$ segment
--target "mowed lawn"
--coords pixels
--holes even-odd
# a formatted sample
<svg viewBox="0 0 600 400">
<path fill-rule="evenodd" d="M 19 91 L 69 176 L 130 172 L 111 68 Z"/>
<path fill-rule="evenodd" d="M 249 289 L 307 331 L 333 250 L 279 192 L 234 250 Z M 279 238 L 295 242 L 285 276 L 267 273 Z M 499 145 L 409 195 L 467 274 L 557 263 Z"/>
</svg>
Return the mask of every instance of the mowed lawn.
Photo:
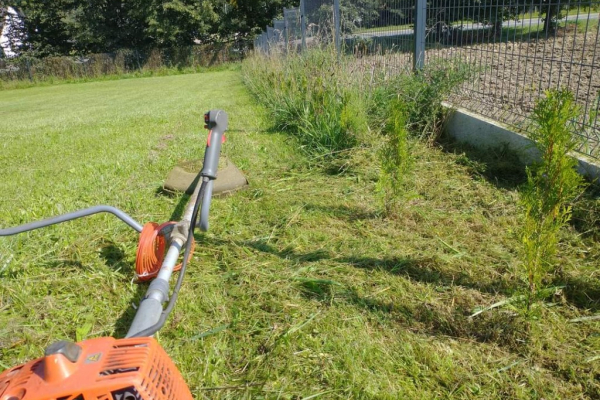
<svg viewBox="0 0 600 400">
<path fill-rule="evenodd" d="M 206 138 L 202 115 L 210 108 L 222 108 L 230 115 L 230 129 L 222 151 L 246 174 L 251 185 L 245 190 L 212 202 L 210 233 L 196 235 L 198 244 L 176 308 L 158 338 L 178 366 L 196 398 L 473 399 L 589 399 L 600 397 L 600 321 L 586 318 L 598 313 L 600 288 L 597 271 L 600 254 L 598 224 L 584 215 L 598 215 L 598 200 L 588 199 L 572 226 L 562 232 L 558 272 L 548 284 L 557 286 L 527 319 L 516 306 L 507 305 L 470 317 L 476 309 L 507 299 L 524 287 L 518 261 L 518 185 L 523 171 L 510 178 L 492 162 L 513 167 L 505 154 L 492 154 L 488 159 L 450 144 L 445 149 L 413 145 L 417 165 L 405 200 L 394 216 L 384 216 L 376 192 L 378 165 L 372 149 L 358 149 L 335 168 L 315 168 L 319 161 L 305 157 L 292 138 L 271 130 L 267 115 L 246 92 L 237 69 L 220 72 L 49 86 L 0 92 L 0 227 L 4 228 L 99 204 L 115 205 L 142 223 L 168 221 L 186 200 L 160 191 L 167 173 L 179 161 L 202 159 Z M 146 287 L 132 282 L 137 233 L 110 215 L 97 216 L 0 240 L 0 368 L 4 369 L 42 355 L 45 347 L 58 339 L 78 340 L 107 335 L 124 336 Z"/>
</svg>

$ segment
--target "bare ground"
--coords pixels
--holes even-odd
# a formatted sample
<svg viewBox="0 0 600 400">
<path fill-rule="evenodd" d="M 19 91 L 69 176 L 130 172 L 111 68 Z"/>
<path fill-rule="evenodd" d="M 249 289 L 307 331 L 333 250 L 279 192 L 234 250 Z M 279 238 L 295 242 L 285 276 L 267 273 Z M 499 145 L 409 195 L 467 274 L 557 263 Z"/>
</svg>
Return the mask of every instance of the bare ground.
<svg viewBox="0 0 600 400">
<path fill-rule="evenodd" d="M 527 131 L 531 125 L 530 115 L 536 102 L 547 89 L 566 88 L 573 92 L 583 112 L 577 127 L 582 139 L 579 151 L 584 154 L 600 158 L 600 118 L 597 117 L 600 97 L 600 49 L 598 29 L 590 30 L 586 33 L 577 32 L 574 26 L 559 31 L 556 37 L 546 39 L 532 36 L 513 41 L 490 43 L 473 43 L 461 46 L 446 46 L 426 51 L 426 63 L 441 59 L 460 59 L 471 63 L 478 71 L 474 79 L 462 85 L 448 100 L 455 105 L 476 112 L 522 131 Z M 412 55 L 404 53 L 378 58 L 390 70 L 400 70 L 412 66 Z"/>
</svg>

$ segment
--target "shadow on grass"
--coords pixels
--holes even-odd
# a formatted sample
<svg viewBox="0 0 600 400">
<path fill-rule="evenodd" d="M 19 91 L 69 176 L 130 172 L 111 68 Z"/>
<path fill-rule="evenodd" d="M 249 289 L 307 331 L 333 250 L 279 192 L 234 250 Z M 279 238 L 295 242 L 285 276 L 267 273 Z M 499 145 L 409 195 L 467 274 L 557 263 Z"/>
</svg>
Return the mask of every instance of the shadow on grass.
<svg viewBox="0 0 600 400">
<path fill-rule="evenodd" d="M 101 245 L 99 256 L 104 260 L 106 266 L 114 270 L 127 271 L 131 269 L 131 265 L 126 259 L 126 255 L 122 248 L 117 245 L 111 241 L 104 241 Z"/>
<path fill-rule="evenodd" d="M 434 258 L 424 258 L 420 259 L 404 258 L 382 258 L 382 259 L 363 257 L 347 257 L 349 258 L 335 259 L 335 261 L 346 263 L 362 269 L 377 270 L 385 271 L 395 275 L 402 276 L 421 283 L 432 284 L 449 287 L 452 286 L 460 286 L 478 291 L 495 295 L 500 294 L 505 295 L 509 295 L 513 293 L 515 288 L 512 283 L 501 280 L 489 283 L 473 279 L 464 272 L 446 271 L 440 267 L 439 261 Z"/>
<path fill-rule="evenodd" d="M 181 197 L 168 220 L 169 221 L 179 221 L 182 217 L 185 211 L 187 205 L 191 196 L 185 192 Z M 156 189 L 155 194 L 157 196 L 164 196 L 174 198 L 177 196 L 177 193 L 165 189 L 165 188 L 161 186 Z M 197 184 L 198 178 L 197 176 L 194 181 L 193 185 Z"/>
<path fill-rule="evenodd" d="M 58 269 L 64 269 L 73 268 L 83 270 L 87 269 L 88 267 L 80 261 L 77 260 L 62 259 L 58 260 L 53 260 L 43 263 L 44 268 L 53 269 L 51 270 Z"/>
<path fill-rule="evenodd" d="M 237 245 L 249 247 L 261 252 L 274 255 L 284 259 L 287 259 L 299 262 L 318 262 L 316 261 L 331 259 L 329 252 L 322 250 L 300 254 L 289 248 L 278 250 L 274 247 L 264 240 L 257 240 L 253 241 L 245 241 L 237 243 Z M 220 245 L 224 245 L 225 243 L 221 241 Z"/>
<path fill-rule="evenodd" d="M 483 343 L 494 343 L 518 353 L 530 340 L 530 323 L 524 315 L 504 308 L 489 311 L 472 318 L 470 317 L 476 307 L 484 306 L 478 296 L 474 298 L 468 293 L 458 292 L 450 298 L 433 298 L 428 301 L 405 299 L 398 301 L 390 300 L 386 301 L 359 294 L 357 290 L 329 279 L 317 279 L 308 278 L 299 280 L 295 285 L 305 298 L 318 301 L 328 306 L 340 301 L 392 320 L 415 332 L 428 335 L 440 335 L 477 341 Z M 487 282 L 478 280 L 462 272 L 446 272 L 435 258 L 425 258 L 419 259 L 403 258 L 333 257 L 326 251 L 319 251 L 300 254 L 288 249 L 279 251 L 267 243 L 259 241 L 240 243 L 253 248 L 286 259 L 298 262 L 328 260 L 333 262 L 347 264 L 360 269 L 384 271 L 393 275 L 406 277 L 412 281 L 443 287 L 464 287 L 491 294 L 512 297 L 517 291 L 516 283 L 503 281 Z M 572 278 L 562 283 L 566 286 L 564 292 L 566 301 L 579 308 L 594 311 L 600 310 L 600 281 L 593 282 L 585 279 Z"/>
<path fill-rule="evenodd" d="M 496 186 L 503 189 L 515 189 L 527 181 L 527 177 L 525 167 L 520 161 L 517 156 L 506 147 L 493 149 L 481 150 L 467 144 L 457 142 L 452 139 L 444 136 L 439 142 L 443 150 L 456 155 L 456 162 L 461 165 L 467 167 L 471 175 L 476 178 L 482 178 Z"/>
<path fill-rule="evenodd" d="M 588 277 L 570 277 L 563 281 L 555 283 L 557 285 L 565 285 L 563 292 L 567 301 L 571 304 L 581 309 L 589 310 L 593 312 L 600 310 L 600 279 L 591 279 Z"/>
<path fill-rule="evenodd" d="M 148 287 L 148 284 L 137 284 L 135 294 L 130 303 L 135 304 L 135 308 L 131 306 L 126 307 L 120 316 L 116 321 L 114 325 L 114 337 L 119 338 L 125 337 L 129 329 L 137 311 L 137 308 L 146 291 Z"/>
<path fill-rule="evenodd" d="M 100 257 L 104 260 L 106 265 L 111 269 L 123 271 L 127 274 L 132 274 L 132 266 L 128 261 L 125 253 L 122 248 L 118 246 L 113 242 L 108 241 L 103 243 L 100 252 Z M 134 318 L 136 310 L 132 307 L 127 307 L 115 323 L 114 332 L 114 337 L 118 338 L 125 337 Z M 145 293 L 147 285 L 138 283 L 134 297 L 131 302 L 137 306 Z"/>
<path fill-rule="evenodd" d="M 321 250 L 305 253 L 298 253 L 291 249 L 279 250 L 262 240 L 257 241 L 249 241 L 238 243 L 238 245 L 247 246 L 259 251 L 297 262 L 312 262 L 327 260 L 338 263 L 351 265 L 355 268 L 384 271 L 394 275 L 406 277 L 418 282 L 443 286 L 461 286 L 487 293 L 509 295 L 513 293 L 515 289 L 514 285 L 503 280 L 490 283 L 483 283 L 473 279 L 462 271 L 458 273 L 445 271 L 440 266 L 438 261 L 434 258 L 413 259 L 409 258 L 376 258 L 351 256 L 347 257 L 333 257 L 327 251 Z"/>
<path fill-rule="evenodd" d="M 352 207 L 344 205 L 332 205 L 324 206 L 316 204 L 307 204 L 304 210 L 311 211 L 316 211 L 325 213 L 339 219 L 348 221 L 365 220 L 381 218 L 382 214 L 381 212 L 370 210 L 360 207 Z"/>
<path fill-rule="evenodd" d="M 304 297 L 321 302 L 326 305 L 330 305 L 337 301 L 341 301 L 393 321 L 407 327 L 410 331 L 430 335 L 439 335 L 472 340 L 484 343 L 491 342 L 516 351 L 527 342 L 529 331 L 529 324 L 523 317 L 516 313 L 502 310 L 496 310 L 470 318 L 474 304 L 474 299 L 458 299 L 456 304 L 433 299 L 430 303 L 418 300 L 384 301 L 367 296 L 361 296 L 354 288 L 348 288 L 334 281 L 323 279 L 303 279 L 296 286 L 301 292 Z"/>
<path fill-rule="evenodd" d="M 457 338 L 464 338 L 484 343 L 491 342 L 517 351 L 527 341 L 529 329 L 527 321 L 522 317 L 515 313 L 498 310 L 479 315 L 475 318 L 469 318 L 472 311 L 469 307 L 439 303 L 415 301 L 401 304 L 394 302 L 388 302 L 361 296 L 352 289 L 348 291 L 346 301 L 360 308 L 373 312 L 380 313 L 391 318 L 417 332 L 432 335 L 442 335 Z"/>
</svg>

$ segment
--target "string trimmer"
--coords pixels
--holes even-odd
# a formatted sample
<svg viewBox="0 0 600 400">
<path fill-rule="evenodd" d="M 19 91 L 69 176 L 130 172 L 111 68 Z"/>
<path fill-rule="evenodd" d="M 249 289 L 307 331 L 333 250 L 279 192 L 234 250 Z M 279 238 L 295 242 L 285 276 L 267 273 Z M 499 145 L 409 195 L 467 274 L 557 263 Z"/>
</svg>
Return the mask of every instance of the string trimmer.
<svg viewBox="0 0 600 400">
<path fill-rule="evenodd" d="M 138 308 L 126 337 L 122 339 L 107 337 L 86 340 L 76 343 L 65 341 L 58 341 L 46 348 L 44 356 L 3 372 L 0 376 L 0 400 L 177 400 L 193 399 L 190 391 L 177 368 L 165 351 L 152 336 L 162 327 L 175 304 L 194 245 L 194 230 L 197 225 L 205 232 L 208 228 L 208 216 L 214 181 L 216 177 L 221 147 L 228 122 L 227 114 L 220 110 L 212 110 L 205 114 L 205 121 L 209 134 L 202 168 L 198 175 L 199 182 L 190 198 L 181 221 L 158 224 L 151 222 L 142 226 L 132 218 L 122 211 L 110 206 L 97 206 L 20 226 L 0 230 L 0 236 L 7 236 L 29 231 L 102 212 L 112 213 L 141 234 L 136 259 L 136 273 L 138 280 L 151 282 Z M 179 269 L 180 273 L 169 297 L 170 280 L 173 272 Z M 183 248 L 183 259 L 180 265 L 176 264 Z"/>
</svg>

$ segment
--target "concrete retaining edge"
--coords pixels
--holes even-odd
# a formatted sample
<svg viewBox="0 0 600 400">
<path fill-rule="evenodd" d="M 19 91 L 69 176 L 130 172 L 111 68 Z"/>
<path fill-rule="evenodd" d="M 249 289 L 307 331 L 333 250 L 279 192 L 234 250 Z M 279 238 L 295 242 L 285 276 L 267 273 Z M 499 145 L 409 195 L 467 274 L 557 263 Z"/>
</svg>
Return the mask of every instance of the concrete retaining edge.
<svg viewBox="0 0 600 400">
<path fill-rule="evenodd" d="M 495 121 L 447 103 L 441 103 L 451 110 L 444 128 L 445 133 L 459 142 L 468 144 L 482 150 L 493 148 L 504 147 L 513 152 L 524 165 L 529 165 L 540 160 L 540 153 L 532 141 L 525 136 L 514 132 Z M 578 171 L 597 185 L 600 181 L 600 163 L 577 153 L 571 155 L 579 160 Z"/>
</svg>

